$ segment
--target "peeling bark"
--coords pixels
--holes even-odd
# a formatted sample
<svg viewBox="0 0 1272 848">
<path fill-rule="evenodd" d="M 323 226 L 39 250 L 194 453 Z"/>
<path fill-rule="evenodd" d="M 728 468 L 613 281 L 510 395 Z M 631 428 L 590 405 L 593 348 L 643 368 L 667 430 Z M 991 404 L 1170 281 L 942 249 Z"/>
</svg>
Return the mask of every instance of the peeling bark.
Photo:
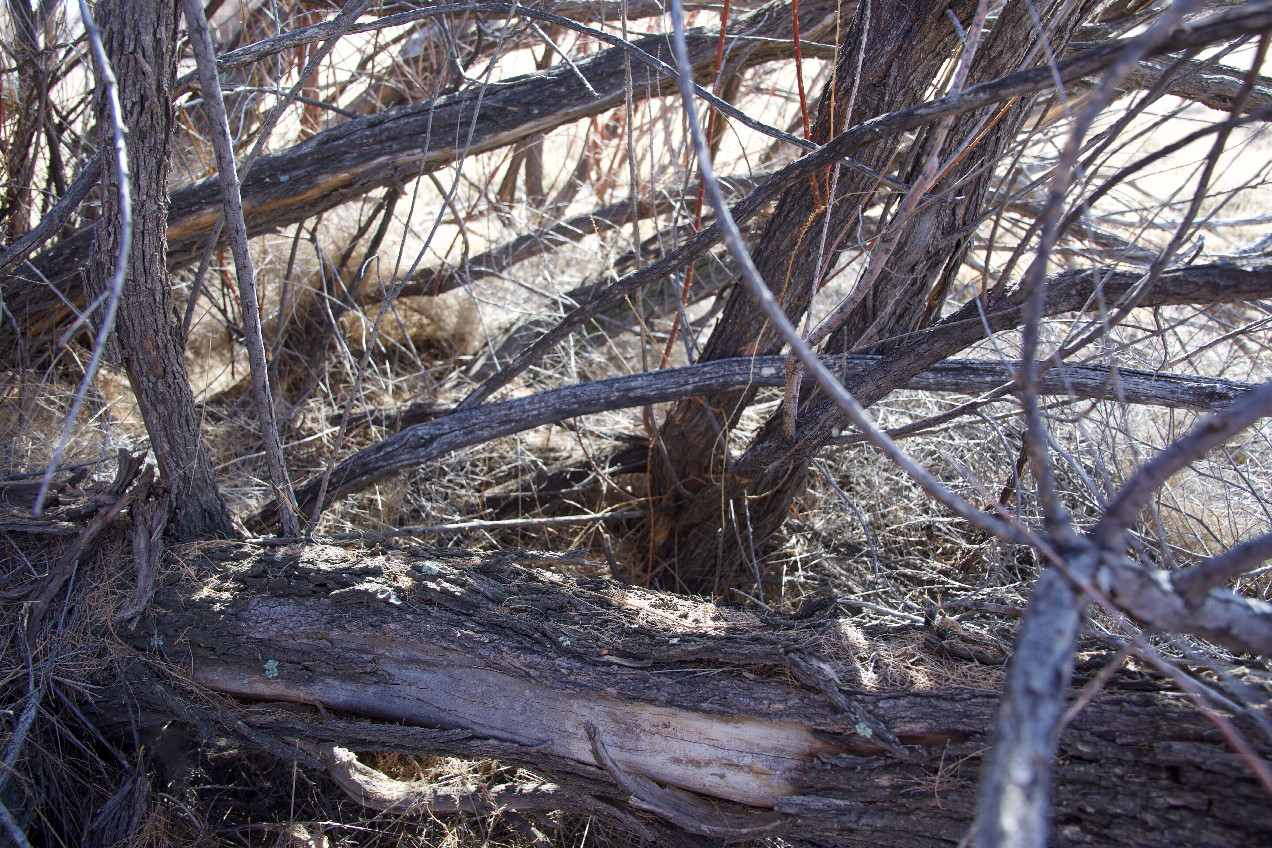
<svg viewBox="0 0 1272 848">
<path fill-rule="evenodd" d="M 621 105 L 626 97 L 625 50 L 609 48 L 566 65 L 488 85 L 480 98 L 475 89 L 349 121 L 272 155 L 259 157 L 241 188 L 244 215 L 249 236 L 261 235 L 309 218 L 382 187 L 402 184 L 453 163 L 465 150 L 471 155 L 503 147 Z M 168 265 L 174 269 L 198 259 L 222 205 L 218 182 L 213 178 L 172 193 L 168 219 Z M 729 32 L 744 38 L 730 67 L 732 74 L 788 54 L 792 18 L 789 5 L 778 0 L 733 22 Z M 58 294 L 33 275 L 19 272 L 5 287 L 4 301 L 29 336 L 50 333 L 65 319 L 67 309 Z M 34 264 L 74 304 L 82 301 L 80 274 L 95 225 L 53 246 L 35 258 Z M 815 39 L 833 24 L 837 4 L 829 0 L 808 0 L 800 5 L 801 36 Z M 717 34 L 697 29 L 690 37 L 694 66 L 704 82 L 711 80 Z M 635 61 L 637 98 L 658 96 L 671 80 Z M 634 41 L 638 47 L 666 62 L 671 56 L 664 37 L 650 36 Z"/>
<path fill-rule="evenodd" d="M 254 733 L 363 750 L 494 757 L 529 767 L 594 803 L 627 800 L 638 809 L 659 809 L 658 799 L 628 796 L 634 785 L 711 808 L 719 820 L 832 846 L 925 846 L 957 843 L 972 819 L 977 769 L 998 702 L 999 669 L 980 667 L 981 690 L 952 687 L 948 654 L 933 656 L 933 634 L 923 627 L 871 628 L 833 617 L 803 619 L 759 614 L 627 587 L 603 578 L 573 579 L 533 567 L 563 560 L 513 551 L 486 557 L 419 549 L 366 553 L 317 546 L 270 551 L 232 544 L 204 544 L 174 551 L 181 570 L 170 572 L 135 643 L 134 675 L 148 680 L 156 668 L 210 691 L 261 704 L 236 708 L 231 717 Z M 1256 845 L 1272 834 L 1272 809 L 1235 754 L 1227 752 L 1206 720 L 1144 679 L 1120 678 L 1081 713 L 1061 738 L 1054 793 L 1056 844 L 1157 845 L 1180 841 L 1211 845 Z M 623 774 L 639 778 L 623 789 L 598 761 L 588 727 Z M 1090 656 L 1081 668 L 1098 669 L 1104 659 Z"/>
</svg>

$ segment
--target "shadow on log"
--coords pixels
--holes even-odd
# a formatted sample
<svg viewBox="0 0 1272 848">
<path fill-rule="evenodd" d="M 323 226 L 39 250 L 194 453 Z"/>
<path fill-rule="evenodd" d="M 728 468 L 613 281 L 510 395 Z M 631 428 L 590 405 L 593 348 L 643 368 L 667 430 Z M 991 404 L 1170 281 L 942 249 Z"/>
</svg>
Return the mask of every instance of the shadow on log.
<svg viewBox="0 0 1272 848">
<path fill-rule="evenodd" d="M 624 586 L 604 578 L 565 578 L 540 566 L 592 567 L 582 559 L 508 551 L 486 557 L 445 551 L 361 551 L 319 546 L 274 549 L 207 542 L 171 552 L 182 567 L 170 572 L 133 644 L 136 693 L 150 708 L 172 712 L 172 691 L 189 686 L 241 700 L 220 716 L 229 732 L 261 740 L 295 739 L 352 749 L 495 758 L 537 770 L 589 809 L 623 802 L 713 840 L 772 834 L 843 846 L 919 846 L 955 844 L 969 828 L 975 804 L 977 774 L 998 702 L 1003 646 L 969 645 L 957 626 L 864 627 L 824 613 L 802 618 L 761 614 Z M 1272 808 L 1247 770 L 1200 715 L 1145 677 L 1119 674 L 1064 731 L 1056 773 L 1054 844 L 1137 845 L 1253 845 L 1272 834 Z M 1099 669 L 1107 657 L 1088 654 L 1083 668 Z M 960 650 L 989 663 L 955 660 Z"/>
</svg>

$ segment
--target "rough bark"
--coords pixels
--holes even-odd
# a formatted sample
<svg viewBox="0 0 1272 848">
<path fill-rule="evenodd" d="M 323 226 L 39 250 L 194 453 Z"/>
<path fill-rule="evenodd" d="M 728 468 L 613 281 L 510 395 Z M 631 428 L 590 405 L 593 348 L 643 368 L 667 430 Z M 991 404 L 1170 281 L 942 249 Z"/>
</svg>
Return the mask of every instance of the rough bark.
<svg viewBox="0 0 1272 848">
<path fill-rule="evenodd" d="M 836 70 L 820 99 L 811 138 L 820 145 L 849 126 L 924 101 L 929 83 L 944 62 L 956 35 L 944 13 L 946 3 L 863 3 L 844 34 Z M 829 204 L 831 221 L 825 221 L 832 180 L 830 169 L 809 180 L 797 182 L 785 191 L 753 252 L 759 270 L 788 315 L 795 319 L 807 309 L 823 257 L 835 255 L 835 243 L 844 231 L 856 226 L 879 181 L 863 173 L 845 169 L 839 174 L 835 203 Z M 743 389 L 678 403 L 659 428 L 667 453 L 650 464 L 649 487 L 651 499 L 674 508 L 682 506 L 686 496 L 709 491 L 721 473 L 727 457 L 727 434 L 754 396 L 754 390 Z M 708 360 L 777 353 L 781 346 L 779 338 L 747 291 L 735 286 L 700 358 Z M 688 575 L 702 564 L 684 570 L 677 564 L 682 531 L 669 520 L 656 521 L 650 532 L 656 559 L 670 568 L 671 584 L 701 591 L 707 585 Z M 896 154 L 896 145 L 885 140 L 856 155 L 869 166 L 885 172 Z M 963 3 L 950 8 L 965 15 L 975 4 Z M 686 553 L 686 561 L 702 552 Z M 823 229 L 830 236 L 823 246 Z"/>
<path fill-rule="evenodd" d="M 120 86 L 120 99 L 128 135 L 128 156 L 131 169 L 134 225 L 129 261 L 113 334 L 141 411 L 165 485 L 170 489 L 175 513 L 173 524 L 179 535 L 233 536 L 235 532 L 226 505 L 215 481 L 183 359 L 172 309 L 169 273 L 162 259 L 167 253 L 166 229 L 171 137 L 174 119 L 172 102 L 177 34 L 175 2 L 168 0 L 110 0 L 101 4 L 98 13 L 104 44 Z M 101 292 L 108 284 L 121 239 L 117 174 L 113 167 L 102 167 L 102 226 L 96 228 L 89 273 L 89 293 Z M 105 103 L 98 97 L 99 144 L 105 151 L 113 148 L 112 124 Z"/>
<path fill-rule="evenodd" d="M 465 150 L 471 155 L 502 147 L 622 105 L 626 95 L 625 52 L 612 47 L 545 72 L 491 84 L 479 96 L 475 89 L 349 121 L 276 154 L 259 158 L 240 188 L 249 236 L 257 236 L 302 221 L 382 187 L 402 184 L 453 163 Z M 168 220 L 169 267 L 176 267 L 197 260 L 220 209 L 220 192 L 215 178 L 173 192 Z M 738 49 L 729 69 L 732 74 L 788 54 L 792 19 L 789 5 L 779 0 L 733 22 L 729 32 L 755 37 Z M 67 314 L 61 299 L 35 276 L 20 273 L 5 285 L 5 302 L 29 335 L 50 333 Z M 42 252 L 33 262 L 44 276 L 58 284 L 62 295 L 73 302 L 81 301 L 78 273 L 94 228 L 90 227 Z M 830 0 L 808 0 L 800 6 L 801 36 L 814 39 L 826 31 L 834 19 L 836 4 Z M 711 80 L 717 34 L 696 30 L 691 37 L 692 57 L 703 82 Z M 670 78 L 633 59 L 637 98 L 657 96 L 670 84 Z M 637 46 L 665 62 L 671 57 L 664 37 L 650 36 L 634 41 Z"/>
<path fill-rule="evenodd" d="M 1026 96 L 1002 108 L 965 113 L 952 120 L 939 156 L 947 166 L 933 191 L 958 184 L 957 197 L 923 205 L 905 221 L 882 220 L 874 241 L 893 240 L 880 275 L 825 345 L 826 352 L 886 352 L 888 339 L 913 333 L 937 317 L 973 240 L 967 222 L 977 220 L 995 176 L 994 165 L 1015 143 L 1035 100 Z M 791 451 L 770 464 L 760 487 L 724 469 L 727 452 L 704 413 L 709 405 L 725 428 L 737 419 L 749 396 L 684 404 L 662 429 L 670 458 L 665 475 L 651 474 L 651 496 L 676 503 L 675 517 L 653 533 L 657 559 L 668 571 L 672 584 L 696 591 L 713 591 L 741 561 L 741 539 L 766 540 L 784 522 L 792 499 L 803 490 L 807 477 L 806 456 Z M 961 54 L 943 3 L 928 8 L 900 2 L 873 3 L 859 98 L 868 95 L 859 119 L 854 109 L 853 124 L 920 99 L 945 60 Z M 968 87 L 998 78 L 1024 65 L 1038 38 L 1031 16 L 1035 11 L 1047 25 L 1046 38 L 1061 53 L 1092 5 L 1056 1 L 1033 11 L 1023 2 L 1007 3 L 983 38 L 968 78 Z M 803 313 L 817 272 L 817 249 L 790 263 L 785 245 L 771 238 L 772 226 L 753 252 L 770 289 L 787 297 L 796 280 L 797 303 L 786 299 L 788 312 Z M 781 344 L 745 290 L 738 287 L 706 349 L 708 357 L 718 349 L 717 338 L 774 353 Z M 831 221 L 826 256 L 857 242 L 844 228 L 862 215 L 879 188 L 841 174 L 841 216 Z M 899 173 L 904 182 L 914 183 L 925 169 L 931 125 L 915 139 Z M 841 51 L 839 76 L 854 68 L 867 8 L 863 5 Z M 768 445 L 784 441 L 780 410 L 759 434 L 755 444 Z M 786 197 L 797 218 L 809 219 L 812 198 L 806 192 Z M 884 171 L 898 155 L 894 145 L 882 144 L 873 165 Z M 806 414 L 825 400 L 819 391 L 804 396 L 800 409 Z M 734 532 L 733 515 L 747 516 L 748 528 Z M 959 148 L 979 135 L 971 154 L 959 156 Z M 739 496 L 748 499 L 745 511 L 729 502 Z M 774 260 L 790 264 L 775 275 Z M 696 497 L 683 506 L 685 489 Z M 960 11 L 966 22 L 974 3 Z M 846 102 L 847 94 L 836 92 L 836 101 Z M 812 233 L 820 236 L 821 224 L 813 223 Z M 740 318 L 737 329 L 725 322 Z M 820 240 L 805 236 L 818 249 Z"/>
<path fill-rule="evenodd" d="M 207 544 L 175 550 L 170 559 L 180 563 L 157 592 L 151 618 L 138 628 L 130 670 L 143 705 L 172 711 L 175 699 L 162 680 L 261 704 L 221 712 L 227 730 L 284 752 L 279 736 L 366 750 L 491 757 L 529 766 L 582 798 L 622 802 L 672 818 L 687 808 L 696 811 L 692 826 L 717 836 L 771 834 L 843 846 L 953 845 L 967 830 L 975 803 L 975 779 L 998 701 L 1001 651 L 954 625 L 869 628 L 841 618 L 768 616 L 626 587 L 603 578 L 573 579 L 533 568 L 555 558 L 510 551 L 487 558 L 442 551 L 362 553 L 318 546 L 277 550 Z M 1060 741 L 1055 787 L 1055 845 L 1260 844 L 1272 831 L 1272 807 L 1244 766 L 1201 716 L 1142 676 L 1129 673 L 1115 679 L 1066 729 Z M 951 658 L 970 651 L 990 662 L 974 671 L 975 690 L 951 685 Z M 1108 658 L 1088 653 L 1080 665 L 1078 686 Z"/>
</svg>

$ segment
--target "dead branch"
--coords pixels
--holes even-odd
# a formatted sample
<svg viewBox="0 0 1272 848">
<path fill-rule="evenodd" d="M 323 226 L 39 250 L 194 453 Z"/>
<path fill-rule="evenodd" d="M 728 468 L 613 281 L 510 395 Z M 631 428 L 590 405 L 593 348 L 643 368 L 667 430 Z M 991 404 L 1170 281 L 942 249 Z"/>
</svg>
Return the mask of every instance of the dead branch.
<svg viewBox="0 0 1272 848">
<path fill-rule="evenodd" d="M 1172 584 L 1176 592 L 1193 602 L 1201 600 L 1210 589 L 1256 568 L 1272 557 L 1272 533 L 1266 533 L 1207 559 L 1172 575 Z"/>
<path fill-rule="evenodd" d="M 546 71 L 489 86 L 479 102 L 467 91 L 353 120 L 318 134 L 282 152 L 258 159 L 240 191 L 249 236 L 261 235 L 309 218 L 382 187 L 403 184 L 452 163 L 462 154 L 469 156 L 515 143 L 579 119 L 603 113 L 625 102 L 627 50 L 613 47 Z M 86 259 L 93 226 L 49 248 L 33 261 L 40 273 L 59 287 L 61 297 L 34 275 L 18 274 L 5 285 L 5 302 L 28 334 L 49 332 L 65 311 L 62 298 L 76 304 L 82 297 L 77 272 Z M 215 178 L 174 192 L 169 213 L 169 263 L 172 268 L 197 260 L 221 209 L 220 189 Z M 791 22 L 790 5 L 777 0 L 756 12 L 735 20 L 729 32 L 757 39 L 741 56 L 737 72 L 788 54 Z M 830 0 L 808 0 L 800 6 L 801 33 L 813 38 L 833 22 L 836 5 Z M 694 66 L 707 82 L 713 67 L 716 33 L 698 31 L 693 38 Z M 658 96 L 669 83 L 669 77 L 651 70 L 632 96 Z M 637 48 L 665 63 L 669 55 L 664 38 L 651 36 L 633 42 Z"/>
<path fill-rule="evenodd" d="M 785 378 L 784 359 L 760 358 L 721 361 L 569 386 L 526 398 L 469 410 L 462 406 L 445 417 L 415 425 L 350 457 L 333 470 L 326 498 L 358 490 L 404 467 L 414 467 L 456 449 L 574 416 L 702 395 L 750 384 L 782 386 Z M 1019 301 L 1012 296 L 985 307 L 985 321 L 974 302 L 888 357 L 849 357 L 843 377 L 865 404 L 872 404 L 915 379 L 917 388 L 965 392 L 989 391 L 1008 381 L 1004 365 L 962 361 L 935 368 L 923 378 L 924 368 L 911 369 L 915 362 L 937 362 L 980 339 L 986 325 L 996 332 L 1017 326 L 1021 316 Z M 1145 401 L 1155 397 L 1172 404 L 1189 396 L 1189 403 L 1219 403 L 1239 396 L 1248 386 L 1182 377 L 1160 381 L 1148 372 L 1123 372 L 1131 375 L 1124 395 L 1107 372 L 1072 366 L 1045 376 L 1044 384 L 1056 394 Z M 1145 305 L 1234 302 L 1258 299 L 1272 293 L 1272 269 L 1248 270 L 1234 265 L 1198 266 L 1164 274 Z M 1048 283 L 1045 310 L 1048 315 L 1087 309 L 1097 289 L 1111 302 L 1134 286 L 1139 276 L 1124 272 L 1085 271 L 1062 274 Z M 302 513 L 311 510 L 318 486 L 311 480 L 296 491 Z M 274 508 L 271 504 L 251 520 L 248 525 L 260 530 L 274 522 Z"/>
<path fill-rule="evenodd" d="M 1170 95 L 1201 103 L 1214 110 L 1230 112 L 1243 85 L 1246 73 L 1240 70 L 1199 60 L 1189 60 L 1176 70 L 1176 77 L 1168 91 Z M 1151 89 L 1161 81 L 1162 76 L 1173 64 L 1172 57 L 1163 57 L 1153 60 L 1146 60 L 1128 74 L 1121 86 L 1126 89 Z M 1241 113 L 1252 112 L 1272 106 L 1272 78 L 1260 76 L 1254 89 L 1247 98 Z"/>
<path fill-rule="evenodd" d="M 1124 485 L 1109 505 L 1092 533 L 1105 548 L 1118 553 L 1124 546 L 1125 535 L 1153 494 L 1175 473 L 1184 467 L 1203 458 L 1206 454 L 1263 418 L 1272 415 L 1272 383 L 1263 385 L 1223 412 L 1202 420 L 1188 435 L 1170 444 L 1141 467 Z"/>
<path fill-rule="evenodd" d="M 390 778 L 381 772 L 360 762 L 352 751 L 335 746 L 325 746 L 316 755 L 326 765 L 328 773 L 346 794 L 360 804 L 374 810 L 395 814 L 421 813 L 440 814 L 454 813 L 489 814 L 503 809 L 547 811 L 568 808 L 577 796 L 551 784 L 505 784 L 485 791 L 466 787 L 437 787 L 426 781 L 403 781 Z"/>
<path fill-rule="evenodd" d="M 217 73 L 213 45 L 201 0 L 183 0 L 182 5 L 212 127 L 212 141 L 217 163 L 217 175 L 222 201 L 218 225 L 224 220 L 228 226 L 227 238 L 233 254 L 257 415 L 271 483 L 275 492 L 282 522 L 289 534 L 299 533 L 299 524 L 292 503 L 294 495 L 283 455 L 273 396 L 270 388 L 255 276 L 244 216 L 238 171 L 224 102 Z"/>
</svg>

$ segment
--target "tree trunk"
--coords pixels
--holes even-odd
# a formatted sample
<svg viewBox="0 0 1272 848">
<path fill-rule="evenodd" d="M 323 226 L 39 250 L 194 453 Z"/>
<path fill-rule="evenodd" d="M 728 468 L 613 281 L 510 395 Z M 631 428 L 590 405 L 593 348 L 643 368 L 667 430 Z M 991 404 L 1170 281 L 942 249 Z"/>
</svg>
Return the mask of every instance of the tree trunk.
<svg viewBox="0 0 1272 848">
<path fill-rule="evenodd" d="M 753 393 L 681 404 L 661 431 L 672 463 L 651 477 L 651 495 L 678 508 L 653 537 L 658 559 L 675 572 L 676 584 L 697 591 L 714 591 L 727 584 L 743 561 L 744 540 L 762 550 L 789 513 L 789 506 L 806 484 L 808 458 L 825 442 L 806 438 L 809 427 L 828 434 L 825 418 L 832 413 L 822 393 L 813 391 L 800 400 L 800 443 L 792 444 L 782 429 L 782 409 L 763 428 L 746 456 L 725 470 L 726 453 L 705 411 L 709 406 L 724 428 L 735 423 Z M 966 113 L 953 121 L 939 157 L 950 164 L 931 192 L 958 185 L 957 197 L 923 205 L 901 225 L 881 275 L 824 346 L 827 353 L 890 351 L 889 339 L 903 337 L 929 324 L 939 313 L 971 245 L 972 233 L 963 231 L 981 215 L 1000 158 L 1013 147 L 1035 100 L 1026 96 L 996 111 Z M 867 50 L 853 123 L 921 101 L 944 63 L 962 52 L 942 3 L 926 8 L 893 0 L 872 4 Z M 814 194 L 805 189 L 788 193 L 754 253 L 763 276 L 794 316 L 805 311 L 818 268 L 822 223 Z M 1036 32 L 1026 3 L 1008 2 L 981 42 L 967 85 L 995 79 L 1022 67 L 1036 43 Z M 782 346 L 745 289 L 737 286 L 703 357 L 776 352 Z M 840 175 L 839 212 L 831 218 L 822 268 L 833 267 L 834 246 L 857 241 L 855 231 L 880 187 L 845 169 Z M 1069 4 L 1058 0 L 1037 11 L 1048 24 L 1047 37 L 1059 53 L 1092 7 L 1090 3 Z M 855 71 L 867 7 L 863 4 L 842 50 L 836 79 Z M 898 174 L 909 184 L 920 178 L 932 125 L 916 137 Z M 886 172 L 897 155 L 896 144 L 879 144 L 870 164 Z M 892 222 L 884 215 L 872 241 L 880 240 Z M 792 232 L 801 234 L 800 251 L 786 245 Z M 969 154 L 959 156 L 960 147 L 980 134 Z M 968 4 L 960 12 L 966 26 L 975 4 Z M 833 96 L 840 104 L 848 99 L 842 84 Z M 685 491 L 695 496 L 685 504 Z"/>
<path fill-rule="evenodd" d="M 171 0 L 108 0 L 99 5 L 98 18 L 106 51 L 119 84 L 119 95 L 127 137 L 133 211 L 132 244 L 115 327 L 118 350 L 140 408 L 163 479 L 172 494 L 177 532 L 182 536 L 205 535 L 231 538 L 235 533 L 228 510 L 215 481 L 183 360 L 172 308 L 169 274 L 164 259 L 167 254 L 168 185 L 177 39 L 176 4 Z M 109 155 L 102 170 L 102 226 L 98 227 L 89 274 L 89 294 L 103 292 L 109 285 L 122 235 L 117 172 Z M 96 101 L 100 150 L 114 152 L 113 123 L 106 101 L 99 91 Z"/>
<path fill-rule="evenodd" d="M 843 38 L 835 72 L 821 97 L 811 139 L 822 144 L 847 126 L 924 101 L 927 87 L 947 57 L 956 35 L 944 12 L 946 3 L 921 2 L 913 6 L 891 0 L 860 5 Z M 825 218 L 832 177 L 829 172 L 785 190 L 753 253 L 758 269 L 793 321 L 806 312 L 826 257 L 834 257 L 839 235 L 860 225 L 860 216 L 878 184 L 876 179 L 856 170 L 842 169 L 828 223 Z M 727 436 L 755 395 L 753 388 L 687 401 L 675 406 L 659 429 L 663 449 L 655 450 L 649 481 L 651 503 L 674 507 L 669 516 L 715 492 L 723 474 L 728 454 Z M 698 527 L 713 538 L 722 532 L 718 502 L 716 519 L 703 515 L 693 523 L 655 517 L 650 533 L 655 569 L 666 568 L 663 585 L 695 592 L 714 591 L 724 563 L 707 543 L 690 552 L 683 544 Z M 736 285 L 702 354 L 701 361 L 777 353 L 783 344 L 745 288 Z M 866 164 L 879 171 L 890 170 L 897 145 L 881 142 L 858 156 Z M 964 12 L 975 4 L 957 3 L 953 10 Z"/>
<path fill-rule="evenodd" d="M 201 689 L 262 703 L 221 712 L 226 729 L 281 753 L 298 749 L 278 737 L 370 750 L 496 758 L 530 767 L 582 798 L 629 803 L 697 833 L 718 838 L 775 835 L 845 846 L 953 845 L 967 830 L 975 805 L 976 778 L 998 699 L 1003 651 L 945 619 L 932 626 L 865 628 L 837 618 L 766 616 L 626 587 L 604 578 L 572 579 L 530 567 L 547 559 L 515 551 L 483 557 L 440 551 L 364 553 L 319 546 L 272 551 L 232 544 L 174 550 L 175 568 L 132 643 L 145 659 L 129 667 L 142 706 L 192 715 L 174 692 Z M 1055 842 L 1062 845 L 1260 844 L 1272 830 L 1272 808 L 1247 769 L 1199 714 L 1143 676 L 1126 671 L 1116 677 L 1063 732 L 1055 784 Z M 1087 652 L 1076 685 L 1084 685 L 1109 657 Z"/>
<path fill-rule="evenodd" d="M 625 103 L 627 53 L 616 46 L 546 72 L 519 77 L 484 88 L 481 99 L 466 91 L 348 121 L 277 153 L 260 157 L 241 186 L 245 220 L 253 237 L 296 223 L 386 186 L 400 185 L 454 163 L 463 154 L 470 156 L 514 144 L 585 117 L 598 115 Z M 74 303 L 82 302 L 78 273 L 95 226 L 88 227 L 48 248 L 33 261 L 40 272 L 59 287 L 61 297 L 36 275 L 18 271 L 5 287 L 4 300 L 28 339 L 55 334 L 68 315 L 62 297 Z M 169 267 L 177 267 L 198 260 L 221 205 L 218 182 L 212 178 L 174 192 L 168 221 Z M 757 39 L 739 50 L 733 73 L 788 55 L 793 22 L 789 4 L 778 0 L 734 21 L 728 31 Z M 814 40 L 832 31 L 837 4 L 831 0 L 805 0 L 800 7 L 801 37 Z M 713 78 L 717 33 L 695 30 L 690 35 L 691 57 L 701 83 Z M 675 86 L 671 77 L 639 62 L 632 64 L 638 98 L 653 97 Z M 638 47 L 666 63 L 672 57 L 664 36 L 652 35 L 633 41 Z M 12 322 L 0 323 L 0 342 L 6 342 Z"/>
</svg>

